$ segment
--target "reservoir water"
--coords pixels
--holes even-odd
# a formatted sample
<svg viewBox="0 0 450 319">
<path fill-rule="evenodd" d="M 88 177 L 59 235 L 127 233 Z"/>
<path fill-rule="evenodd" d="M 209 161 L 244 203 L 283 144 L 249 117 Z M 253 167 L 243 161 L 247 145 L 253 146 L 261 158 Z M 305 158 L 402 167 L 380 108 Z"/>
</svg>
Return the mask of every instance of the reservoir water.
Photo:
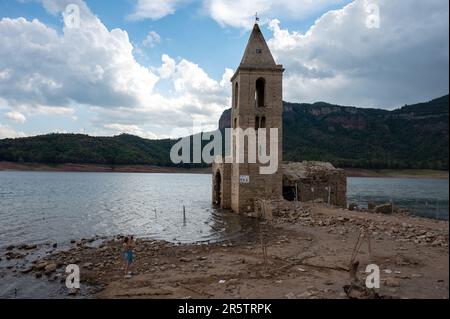
<svg viewBox="0 0 450 319">
<path fill-rule="evenodd" d="M 216 210 L 211 207 L 211 176 L 206 174 L 160 174 L 53 172 L 5 172 L 0 172 L 0 248 L 10 244 L 31 243 L 41 244 L 50 241 L 60 243 L 68 243 L 72 239 L 121 234 L 133 234 L 140 237 L 147 237 L 175 242 L 216 241 L 239 235 L 249 222 L 247 218 Z M 448 180 L 429 179 L 365 178 L 348 178 L 348 203 L 355 202 L 364 207 L 370 201 L 381 203 L 393 200 L 396 205 L 408 208 L 415 214 L 433 218 L 448 219 L 448 201 L 449 191 Z M 186 212 L 186 218 L 183 217 L 183 205 Z"/>
<path fill-rule="evenodd" d="M 234 214 L 216 210 L 211 207 L 211 176 L 206 174 L 154 174 L 110 173 L 48 172 L 2 172 L 0 174 L 0 256 L 8 245 L 37 244 L 41 247 L 30 259 L 41 256 L 52 243 L 57 243 L 60 250 L 69 247 L 71 239 L 89 238 L 95 236 L 110 236 L 120 234 L 133 234 L 137 236 L 178 242 L 219 241 L 257 233 L 255 220 Z M 448 199 L 449 193 L 448 180 L 380 178 L 348 178 L 348 202 L 365 206 L 371 201 L 382 203 L 393 200 L 394 204 L 408 208 L 415 214 L 432 218 L 448 219 Z M 16 274 L 12 275 L 6 269 L 11 263 L 4 260 L 0 262 L 0 298 L 59 298 L 67 296 L 67 289 L 59 283 Z M 185 206 L 185 219 L 182 213 Z"/>
</svg>

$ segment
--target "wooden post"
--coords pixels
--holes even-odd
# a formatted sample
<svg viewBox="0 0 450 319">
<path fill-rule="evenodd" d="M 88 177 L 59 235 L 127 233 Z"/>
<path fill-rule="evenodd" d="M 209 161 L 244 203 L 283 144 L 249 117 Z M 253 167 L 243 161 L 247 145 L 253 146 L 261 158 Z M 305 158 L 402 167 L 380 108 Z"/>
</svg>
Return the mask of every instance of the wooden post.
<svg viewBox="0 0 450 319">
<path fill-rule="evenodd" d="M 332 206 L 331 205 L 331 186 L 328 186 L 328 207 Z"/>
</svg>

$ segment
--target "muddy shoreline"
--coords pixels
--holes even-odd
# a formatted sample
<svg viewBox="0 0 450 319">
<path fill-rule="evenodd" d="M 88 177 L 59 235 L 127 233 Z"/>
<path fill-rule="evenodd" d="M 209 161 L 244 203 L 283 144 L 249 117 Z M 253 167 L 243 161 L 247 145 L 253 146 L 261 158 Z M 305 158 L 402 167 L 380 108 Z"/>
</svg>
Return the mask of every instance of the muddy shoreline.
<svg viewBox="0 0 450 319">
<path fill-rule="evenodd" d="M 38 163 L 24 163 L 0 162 L 0 171 L 33 171 L 56 172 L 100 172 L 139 173 L 158 173 L 211 174 L 211 167 L 201 168 L 188 168 L 166 167 L 147 165 L 108 165 L 86 164 L 74 164 L 72 163 L 51 165 Z M 419 178 L 442 179 L 449 179 L 449 171 L 402 169 L 404 170 L 381 169 L 365 169 L 345 168 L 348 177 L 364 177 L 395 178 Z"/>
<path fill-rule="evenodd" d="M 0 162 L 0 171 L 30 171 L 53 172 L 84 172 L 125 173 L 171 173 L 194 174 L 211 174 L 211 168 L 188 168 L 164 167 L 149 165 L 108 165 L 86 164 L 74 164 L 70 163 L 66 164 L 60 164 L 50 165 L 38 163 L 22 163 Z"/>
<path fill-rule="evenodd" d="M 238 239 L 219 243 L 201 244 L 178 244 L 148 239 L 138 239 L 136 243 L 135 275 L 128 279 L 124 278 L 120 256 L 121 235 L 110 238 L 93 238 L 73 241 L 68 249 L 50 252 L 28 264 L 21 262 L 21 257 L 14 255 L 33 251 L 37 247 L 9 247 L 0 256 L 5 259 L 7 253 L 16 265 L 8 269 L 0 269 L 4 273 L 14 274 L 18 277 L 33 276 L 45 281 L 59 282 L 62 288 L 60 298 L 71 298 L 68 289 L 64 287 L 65 277 L 65 265 L 74 264 L 80 265 L 82 286 L 90 288 L 78 293 L 78 297 L 109 298 L 270 298 L 304 299 L 329 298 L 335 299 L 355 297 L 355 293 L 349 295 L 343 288 L 349 284 L 349 262 L 362 227 L 368 229 L 372 249 L 363 241 L 357 259 L 361 265 L 357 274 L 361 282 L 365 278 L 364 269 L 367 264 L 372 263 L 379 265 L 381 272 L 381 288 L 376 291 L 380 298 L 449 298 L 448 221 L 433 220 L 401 214 L 388 215 L 331 208 L 316 204 L 304 204 L 295 211 L 289 210 L 278 212 L 274 219 L 260 224 L 260 231 Z M 263 246 L 268 253 L 264 258 Z"/>
</svg>

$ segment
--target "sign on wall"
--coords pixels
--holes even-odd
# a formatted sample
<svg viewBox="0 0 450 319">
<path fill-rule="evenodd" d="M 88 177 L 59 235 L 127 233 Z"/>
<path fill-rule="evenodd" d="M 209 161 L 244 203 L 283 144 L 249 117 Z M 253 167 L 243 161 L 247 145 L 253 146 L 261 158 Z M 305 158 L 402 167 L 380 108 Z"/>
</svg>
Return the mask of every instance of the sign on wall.
<svg viewBox="0 0 450 319">
<path fill-rule="evenodd" d="M 248 184 L 250 181 L 250 177 L 247 175 L 241 175 L 240 178 L 240 184 Z"/>
</svg>

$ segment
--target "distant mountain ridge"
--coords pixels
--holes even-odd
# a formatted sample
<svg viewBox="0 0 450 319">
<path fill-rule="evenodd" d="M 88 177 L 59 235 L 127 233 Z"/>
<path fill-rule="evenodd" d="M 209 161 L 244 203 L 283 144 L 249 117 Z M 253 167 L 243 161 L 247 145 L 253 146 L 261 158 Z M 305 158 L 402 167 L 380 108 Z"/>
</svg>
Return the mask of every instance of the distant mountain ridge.
<svg viewBox="0 0 450 319">
<path fill-rule="evenodd" d="M 341 167 L 378 168 L 411 168 L 448 169 L 449 103 L 449 95 L 441 97 L 428 102 L 405 106 L 391 111 L 380 109 L 370 109 L 335 105 L 323 102 L 319 102 L 312 104 L 283 102 L 284 111 L 283 115 L 284 131 L 284 160 L 298 161 L 303 160 L 316 160 L 329 161 Z M 223 129 L 230 126 L 231 116 L 231 110 L 226 110 L 219 121 L 219 127 Z"/>
<path fill-rule="evenodd" d="M 296 161 L 307 160 L 329 161 L 340 167 L 371 168 L 395 168 L 434 169 L 448 170 L 449 95 L 428 102 L 410 105 L 392 111 L 341 106 L 320 102 L 312 104 L 284 102 L 283 120 L 284 124 L 284 160 Z M 170 149 L 179 140 L 150 140 L 126 134 L 112 137 L 94 137 L 78 134 L 50 134 L 41 136 L 0 140 L 0 161 L 54 164 L 70 163 L 120 165 L 153 165 L 173 167 L 201 167 L 207 164 L 187 164 L 175 165 L 170 160 Z M 230 126 L 231 110 L 225 110 L 219 121 L 219 128 L 223 129 Z"/>
</svg>

